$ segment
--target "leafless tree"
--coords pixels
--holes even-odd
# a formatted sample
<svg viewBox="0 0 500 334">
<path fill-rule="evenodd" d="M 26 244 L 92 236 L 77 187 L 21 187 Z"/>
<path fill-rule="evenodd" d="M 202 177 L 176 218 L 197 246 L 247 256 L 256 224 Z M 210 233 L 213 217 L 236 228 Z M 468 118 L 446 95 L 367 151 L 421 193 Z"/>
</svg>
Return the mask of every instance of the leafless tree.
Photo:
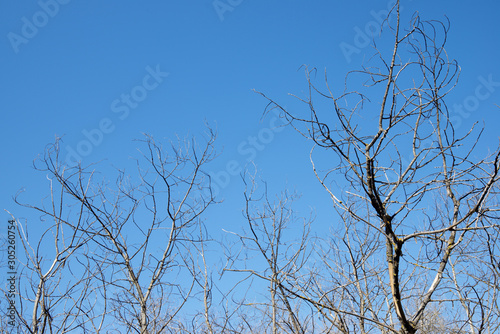
<svg viewBox="0 0 500 334">
<path fill-rule="evenodd" d="M 71 199 L 67 198 L 65 191 L 56 178 L 47 175 L 49 193 L 40 206 L 21 204 L 35 210 L 41 215 L 37 227 L 33 226 L 35 221 L 22 223 L 21 219 L 15 219 L 18 242 L 16 252 L 19 267 L 15 278 L 17 282 L 16 309 L 18 321 L 16 327 L 6 326 L 16 332 L 25 333 L 64 333 L 88 328 L 98 333 L 102 328 L 106 315 L 106 299 L 102 297 L 105 292 L 100 284 L 95 284 L 96 277 L 101 274 L 101 263 L 91 261 L 89 243 L 92 237 L 85 230 L 88 219 L 81 203 L 71 203 Z M 43 159 L 46 167 L 54 163 L 58 153 L 57 144 L 49 146 Z M 47 173 L 47 169 L 39 167 L 43 171 Z M 18 194 L 16 201 L 20 200 Z"/>
<path fill-rule="evenodd" d="M 194 141 L 182 142 L 174 146 L 170 154 L 151 138 L 146 139 L 147 151 L 143 154 L 148 163 L 148 170 L 139 167 L 140 186 L 136 187 L 127 185 L 125 178 L 121 177 L 118 184 L 118 191 L 115 198 L 109 199 L 102 191 L 99 205 L 89 203 L 89 207 L 96 207 L 95 216 L 101 230 L 96 239 L 106 253 L 114 254 L 116 258 L 111 265 L 115 271 L 110 282 L 116 291 L 114 298 L 115 304 L 119 310 L 118 316 L 131 328 L 140 333 L 160 333 L 164 331 L 191 295 L 196 282 L 195 276 L 190 274 L 191 268 L 186 267 L 190 261 L 186 259 L 193 244 L 204 242 L 197 237 L 202 214 L 214 201 L 207 177 L 200 168 L 213 157 L 213 146 L 214 134 L 210 132 L 208 141 L 200 151 Z M 101 204 L 107 202 L 116 203 L 108 208 Z M 128 206 L 125 210 L 122 204 L 124 200 L 128 202 Z"/>
<path fill-rule="evenodd" d="M 496 261 L 499 209 L 497 203 L 500 157 L 499 149 L 483 159 L 476 158 L 481 131 L 474 128 L 464 134 L 455 130 L 444 99 L 457 82 L 459 71 L 457 63 L 449 58 L 444 47 L 450 25 L 437 21 L 423 21 L 415 15 L 408 30 L 400 27 L 399 0 L 390 13 L 397 20 L 388 20 L 384 32 L 392 38 L 392 52 L 374 46 L 374 55 L 361 70 L 348 73 L 343 88 L 332 88 L 325 74 L 325 89 L 314 83 L 315 70 L 306 69 L 308 92 L 305 97 L 294 96 L 307 107 L 306 113 L 294 112 L 261 93 L 269 102 L 268 110 L 277 108 L 296 130 L 314 143 L 311 158 L 314 173 L 332 200 L 338 214 L 339 225 L 333 227 L 331 238 L 324 238 L 319 257 L 325 260 L 308 276 L 286 277 L 287 293 L 308 302 L 340 333 L 408 333 L 425 332 L 432 309 L 447 309 L 442 318 L 444 328 L 450 332 L 496 332 L 499 323 L 498 302 L 498 265 Z M 360 85 L 353 91 L 352 85 Z"/>
<path fill-rule="evenodd" d="M 229 254 L 225 271 L 242 273 L 247 275 L 243 280 L 257 279 L 262 281 L 252 287 L 252 296 L 245 298 L 240 302 L 244 309 L 252 308 L 252 312 L 257 312 L 259 321 L 251 321 L 253 328 L 249 328 L 250 332 L 293 333 L 306 333 L 308 329 L 312 327 L 314 321 L 311 317 L 310 307 L 290 294 L 286 286 L 287 277 L 297 275 L 306 264 L 310 254 L 308 243 L 311 219 L 302 222 L 300 218 L 296 217 L 291 207 L 292 202 L 296 199 L 296 195 L 285 192 L 274 201 L 269 197 L 266 184 L 258 182 L 255 171 L 251 173 L 247 170 L 243 177 L 246 188 L 244 195 L 245 201 L 244 217 L 247 224 L 247 231 L 242 233 L 227 231 L 238 238 L 243 244 L 239 254 Z M 262 282 L 267 283 L 267 293 L 260 292 L 263 297 L 262 301 L 254 298 Z M 262 259 L 262 265 L 258 264 L 257 258 Z M 300 229 L 299 238 L 294 237 Z"/>
<path fill-rule="evenodd" d="M 137 185 L 133 185 L 133 175 L 120 171 L 114 186 L 100 176 L 94 165 L 83 167 L 79 165 L 71 167 L 59 162 L 59 142 L 49 146 L 38 168 L 47 174 L 50 181 L 50 197 L 46 206 L 24 205 L 41 213 L 44 220 L 48 217 L 53 221 L 52 225 L 44 225 L 42 234 L 34 236 L 35 243 L 28 235 L 30 221 L 21 229 L 21 241 L 27 260 L 22 265 L 20 300 L 23 304 L 19 316 L 28 333 L 65 333 L 76 329 L 99 333 L 115 328 L 121 332 L 134 333 L 167 333 L 176 328 L 176 316 L 196 291 L 199 269 L 191 257 L 206 241 L 206 234 L 200 234 L 204 212 L 214 201 L 208 175 L 203 172 L 203 166 L 214 157 L 213 143 L 216 135 L 209 129 L 206 143 L 200 147 L 195 140 L 179 140 L 166 148 L 149 136 L 142 142 L 146 148 L 137 164 Z M 206 283 L 200 287 L 207 297 L 211 290 L 209 273 L 205 270 Z M 32 309 L 32 316 L 28 317 L 28 309 Z"/>
</svg>

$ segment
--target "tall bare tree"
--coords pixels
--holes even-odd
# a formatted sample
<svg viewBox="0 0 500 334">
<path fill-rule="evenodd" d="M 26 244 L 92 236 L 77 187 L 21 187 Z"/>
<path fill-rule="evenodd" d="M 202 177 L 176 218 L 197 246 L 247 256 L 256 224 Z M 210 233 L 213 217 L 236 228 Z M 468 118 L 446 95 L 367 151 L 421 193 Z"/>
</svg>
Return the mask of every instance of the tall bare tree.
<svg viewBox="0 0 500 334">
<path fill-rule="evenodd" d="M 323 240 L 321 248 L 324 267 L 308 276 L 288 277 L 285 285 L 291 294 L 311 304 L 342 333 L 409 333 L 424 332 L 433 309 L 447 309 L 441 320 L 448 331 L 495 332 L 499 325 L 497 271 L 494 254 L 499 251 L 494 241 L 498 235 L 498 207 L 497 203 L 500 157 L 499 149 L 483 159 L 476 159 L 476 153 L 481 131 L 473 129 L 463 134 L 453 127 L 445 99 L 457 82 L 459 71 L 457 63 L 449 58 L 444 48 L 449 28 L 447 23 L 436 21 L 423 21 L 417 16 L 413 17 L 410 27 L 404 30 L 400 24 L 399 0 L 389 15 L 384 32 L 392 37 L 392 52 L 374 47 L 374 55 L 366 66 L 347 75 L 344 87 L 331 86 L 325 74 L 325 87 L 321 88 L 313 82 L 315 70 L 306 69 L 308 93 L 305 97 L 297 97 L 308 108 L 305 113 L 290 110 L 261 93 L 269 102 L 269 109 L 277 108 L 295 129 L 314 143 L 311 158 L 314 173 L 333 201 L 342 228 L 335 227 L 331 237 Z M 320 159 L 329 153 L 330 159 Z M 327 103 L 317 101 L 325 98 Z"/>
</svg>

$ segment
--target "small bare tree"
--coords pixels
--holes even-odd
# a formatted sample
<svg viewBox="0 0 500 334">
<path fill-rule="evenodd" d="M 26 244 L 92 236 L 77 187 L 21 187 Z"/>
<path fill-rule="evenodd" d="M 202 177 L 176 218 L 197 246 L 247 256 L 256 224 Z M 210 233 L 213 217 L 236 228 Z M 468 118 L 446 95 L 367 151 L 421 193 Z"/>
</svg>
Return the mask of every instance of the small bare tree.
<svg viewBox="0 0 500 334">
<path fill-rule="evenodd" d="M 309 235 L 311 220 L 306 220 L 302 223 L 300 218 L 295 216 L 291 206 L 297 196 L 285 192 L 273 202 L 269 197 L 266 184 L 257 182 L 256 174 L 247 172 L 242 176 L 246 187 L 244 195 L 245 201 L 245 208 L 243 212 L 247 225 L 247 231 L 243 234 L 232 232 L 243 244 L 239 254 L 229 254 L 225 271 L 243 273 L 247 274 L 245 280 L 257 279 L 267 282 L 268 294 L 264 293 L 264 301 L 255 301 L 255 295 L 261 282 L 252 287 L 253 294 L 252 299 L 246 297 L 240 304 L 245 309 L 251 308 L 253 312 L 257 312 L 261 321 L 252 322 L 253 328 L 249 328 L 251 332 L 292 333 L 306 333 L 308 329 L 314 327 L 314 320 L 311 316 L 310 309 L 306 304 L 297 299 L 290 293 L 286 283 L 290 277 L 296 277 L 306 264 L 309 259 L 310 252 L 308 243 L 310 242 Z M 262 265 L 258 264 L 257 258 L 262 259 Z M 299 238 L 295 237 L 300 229 Z"/>
<path fill-rule="evenodd" d="M 72 167 L 59 163 L 59 142 L 49 146 L 38 168 L 47 174 L 50 181 L 50 197 L 47 205 L 38 206 L 22 204 L 41 213 L 43 218 L 48 217 L 54 222 L 33 239 L 23 232 L 20 237 L 27 259 L 22 265 L 23 269 L 20 299 L 23 304 L 19 311 L 19 317 L 27 333 L 63 333 L 78 329 L 99 333 L 115 328 L 121 332 L 146 334 L 172 332 L 178 326 L 176 316 L 198 288 L 196 282 L 202 274 L 208 281 L 200 287 L 207 296 L 210 292 L 210 278 L 207 271 L 200 273 L 200 267 L 194 264 L 198 249 L 207 239 L 206 233 L 200 234 L 203 225 L 202 214 L 214 202 L 209 177 L 202 169 L 214 156 L 213 143 L 216 135 L 209 129 L 207 142 L 201 147 L 193 140 L 180 140 L 167 149 L 148 136 L 143 142 L 146 148 L 141 160 L 137 160 L 137 186 L 132 183 L 132 177 L 121 170 L 114 186 L 99 176 L 93 165 L 86 167 L 79 165 Z M 29 221 L 20 231 L 30 231 Z M 32 309 L 31 317 L 27 309 Z"/>
<path fill-rule="evenodd" d="M 102 329 L 107 314 L 105 292 L 102 286 L 96 283 L 96 279 L 101 273 L 102 263 L 91 261 L 89 242 L 92 237 L 85 229 L 89 220 L 83 209 L 83 203 L 73 203 L 56 177 L 47 175 L 49 191 L 48 197 L 43 200 L 41 206 L 35 206 L 19 203 L 19 193 L 15 199 L 17 203 L 34 210 L 40 214 L 40 221 L 35 229 L 32 222 L 22 224 L 20 220 L 11 215 L 16 224 L 19 242 L 16 253 L 18 262 L 16 308 L 17 315 L 16 326 L 5 326 L 17 333 L 67 333 L 72 331 L 89 329 L 97 333 Z M 43 158 L 44 166 L 35 165 L 35 168 L 43 172 L 49 171 L 48 166 L 57 166 L 58 154 L 58 144 L 48 146 Z"/>
</svg>

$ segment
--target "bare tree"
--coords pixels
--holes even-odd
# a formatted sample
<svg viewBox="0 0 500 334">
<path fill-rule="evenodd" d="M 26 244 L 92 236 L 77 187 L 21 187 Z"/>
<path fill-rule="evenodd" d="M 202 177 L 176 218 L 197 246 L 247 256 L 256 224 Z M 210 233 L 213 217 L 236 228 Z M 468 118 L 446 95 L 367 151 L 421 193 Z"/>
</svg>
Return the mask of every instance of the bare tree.
<svg viewBox="0 0 500 334">
<path fill-rule="evenodd" d="M 105 292 L 99 284 L 95 284 L 96 277 L 101 273 L 101 263 L 90 261 L 89 255 L 90 251 L 89 242 L 92 236 L 85 232 L 88 217 L 83 211 L 83 205 L 72 201 L 66 195 L 64 188 L 58 185 L 58 179 L 47 175 L 49 193 L 40 206 L 22 205 L 35 210 L 41 215 L 36 229 L 29 225 L 27 221 L 23 224 L 11 215 L 16 224 L 19 243 L 16 251 L 19 268 L 17 275 L 17 294 L 16 298 L 17 326 L 5 326 L 16 332 L 25 333 L 64 333 L 89 328 L 97 333 L 102 329 L 106 316 L 106 299 L 102 297 Z M 58 156 L 58 143 L 49 146 L 43 159 L 46 167 L 54 163 Z M 40 171 L 47 172 L 45 168 L 38 166 Z M 19 194 L 15 200 L 19 205 Z"/>
<path fill-rule="evenodd" d="M 140 185 L 136 188 L 127 185 L 124 177 L 119 180 L 117 197 L 110 201 L 115 204 L 105 210 L 95 211 L 97 220 L 101 229 L 97 239 L 104 251 L 114 254 L 117 259 L 111 264 L 116 271 L 109 283 L 117 290 L 114 298 L 115 304 L 119 310 L 118 316 L 131 328 L 140 333 L 162 333 L 188 300 L 195 285 L 195 277 L 189 273 L 194 268 L 186 268 L 190 261 L 186 258 L 192 245 L 204 241 L 197 238 L 201 216 L 208 206 L 214 202 L 207 177 L 200 168 L 213 157 L 213 146 L 214 134 L 210 132 L 208 141 L 200 151 L 194 141 L 184 142 L 174 146 L 170 155 L 150 137 L 146 140 L 147 150 L 144 154 L 150 170 L 144 170 L 139 166 Z M 99 205 L 89 203 L 89 207 L 101 207 L 100 203 L 110 202 L 102 192 Z M 122 200 L 129 202 L 128 209 L 123 209 Z"/>
<path fill-rule="evenodd" d="M 255 300 L 255 294 L 258 290 L 259 283 L 252 287 L 253 294 L 252 298 L 244 298 L 240 303 L 246 309 L 251 308 L 258 313 L 260 321 L 252 321 L 254 328 L 250 328 L 250 332 L 293 333 L 306 333 L 308 328 L 314 327 L 314 320 L 310 315 L 310 307 L 293 297 L 285 285 L 289 277 L 297 276 L 309 259 L 310 252 L 308 243 L 311 220 L 301 221 L 300 217 L 296 217 L 291 207 L 292 202 L 296 199 L 296 195 L 285 192 L 274 201 L 268 196 L 267 184 L 258 182 L 255 173 L 251 173 L 247 170 L 242 179 L 247 187 L 244 194 L 245 202 L 245 208 L 243 212 L 247 225 L 247 231 L 241 234 L 234 232 L 229 232 L 238 237 L 242 244 L 239 254 L 229 254 L 225 271 L 243 273 L 248 274 L 244 280 L 256 278 L 267 283 L 268 293 L 264 293 L 264 299 L 260 301 Z M 303 229 L 298 238 L 294 237 L 299 229 Z M 254 257 L 262 258 L 262 267 Z"/>
<path fill-rule="evenodd" d="M 289 278 L 289 293 L 310 303 L 341 333 L 408 333 L 425 332 L 431 312 L 444 306 L 450 316 L 442 318 L 444 329 L 478 333 L 497 330 L 499 321 L 498 300 L 497 269 L 493 254 L 498 246 L 493 242 L 498 236 L 498 206 L 495 201 L 498 187 L 500 160 L 500 150 L 483 159 L 476 159 L 475 154 L 481 131 L 457 132 L 450 119 L 445 99 L 458 80 L 459 66 L 449 58 L 444 47 L 450 25 L 437 21 L 423 21 L 415 15 L 408 30 L 400 28 L 399 0 L 392 10 L 397 19 L 386 28 L 393 40 L 392 52 L 374 47 L 375 52 L 368 65 L 347 75 L 344 88 L 340 91 L 331 87 L 325 74 L 325 89 L 319 89 L 312 77 L 316 71 L 307 69 L 308 95 L 297 98 L 307 106 L 307 113 L 293 112 L 261 93 L 269 102 L 269 109 L 277 108 L 296 130 L 314 143 L 311 157 L 314 173 L 333 201 L 342 228 L 336 227 L 330 238 L 324 239 L 319 258 L 324 258 L 323 265 L 308 277 Z M 328 109 L 318 102 L 318 98 L 326 98 Z M 321 156 L 331 154 L 327 167 Z M 360 85 L 359 89 L 351 90 L 351 85 Z"/>
<path fill-rule="evenodd" d="M 137 186 L 132 183 L 132 176 L 118 170 L 117 182 L 112 187 L 105 178 L 101 178 L 93 165 L 86 167 L 79 165 L 70 167 L 60 163 L 58 142 L 48 148 L 38 168 L 49 175 L 51 192 L 48 206 L 24 205 L 42 213 L 42 217 L 48 217 L 55 222 L 44 229 L 34 244 L 26 234 L 20 234 L 27 260 L 23 265 L 21 300 L 23 304 L 20 318 L 28 333 L 64 333 L 78 328 L 96 333 L 114 328 L 130 333 L 166 333 L 177 327 L 176 316 L 196 291 L 199 269 L 190 257 L 205 242 L 206 234 L 198 233 L 203 224 L 202 214 L 214 202 L 209 177 L 201 168 L 214 157 L 213 144 L 216 135 L 209 129 L 206 143 L 201 147 L 193 140 L 179 140 L 167 149 L 148 136 L 143 142 L 146 148 L 141 159 L 146 161 L 146 166 L 137 160 Z M 205 285 L 201 289 L 208 295 L 209 287 Z M 32 317 L 28 317 L 27 308 L 32 308 Z M 30 226 L 25 226 L 21 231 L 28 231 Z"/>
</svg>

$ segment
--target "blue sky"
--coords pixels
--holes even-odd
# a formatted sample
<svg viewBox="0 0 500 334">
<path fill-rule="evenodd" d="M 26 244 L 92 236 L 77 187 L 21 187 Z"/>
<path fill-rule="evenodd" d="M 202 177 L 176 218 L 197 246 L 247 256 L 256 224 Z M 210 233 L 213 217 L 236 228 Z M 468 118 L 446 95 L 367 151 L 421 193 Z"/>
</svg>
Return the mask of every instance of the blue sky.
<svg viewBox="0 0 500 334">
<path fill-rule="evenodd" d="M 357 44 L 356 34 L 376 18 L 376 14 L 386 9 L 390 1 L 238 1 L 115 1 L 42 0 L 38 1 L 5 1 L 0 5 L 1 91 L 1 142 L 3 153 L 0 199 L 3 208 L 22 218 L 31 214 L 13 204 L 12 197 L 21 187 L 26 189 L 25 199 L 38 201 L 46 191 L 47 181 L 44 175 L 33 170 L 32 161 L 56 136 L 63 136 L 63 153 L 77 152 L 85 164 L 103 160 L 101 164 L 133 169 L 129 156 L 135 156 L 141 133 L 148 133 L 159 139 L 180 136 L 201 136 L 206 122 L 218 130 L 216 146 L 222 155 L 208 168 L 215 175 L 225 170 L 231 160 L 243 167 L 251 157 L 274 192 L 288 186 L 303 194 L 304 216 L 309 207 L 316 208 L 329 203 L 328 197 L 314 181 L 308 157 L 311 144 L 290 129 L 274 132 L 272 116 L 260 119 L 267 102 L 251 90 L 259 90 L 287 105 L 293 103 L 287 93 L 300 94 L 306 87 L 303 71 L 298 69 L 304 64 L 328 71 L 329 77 L 341 80 L 347 71 L 359 67 L 370 52 L 370 47 Z M 462 69 L 459 85 L 447 100 L 450 105 L 478 102 L 456 114 L 464 130 L 475 121 L 486 122 L 485 142 L 492 147 L 498 145 L 498 131 L 500 95 L 500 70 L 498 63 L 500 56 L 498 16 L 500 5 L 497 1 L 414 1 L 403 1 L 403 24 L 417 9 L 424 19 L 450 19 L 451 25 L 447 49 L 450 56 L 457 59 Z M 226 201 L 212 213 L 216 228 L 237 226 L 240 222 L 243 185 L 237 176 L 232 178 L 220 185 L 220 197 Z M 266 138 L 253 155 L 249 137 Z M 477 88 L 489 81 L 489 91 L 482 90 L 484 98 L 474 100 Z M 97 128 L 104 134 L 89 145 L 85 133 L 91 135 Z M 355 46 L 359 52 L 346 56 L 341 45 Z M 4 222 L 10 217 L 2 211 Z"/>
</svg>

